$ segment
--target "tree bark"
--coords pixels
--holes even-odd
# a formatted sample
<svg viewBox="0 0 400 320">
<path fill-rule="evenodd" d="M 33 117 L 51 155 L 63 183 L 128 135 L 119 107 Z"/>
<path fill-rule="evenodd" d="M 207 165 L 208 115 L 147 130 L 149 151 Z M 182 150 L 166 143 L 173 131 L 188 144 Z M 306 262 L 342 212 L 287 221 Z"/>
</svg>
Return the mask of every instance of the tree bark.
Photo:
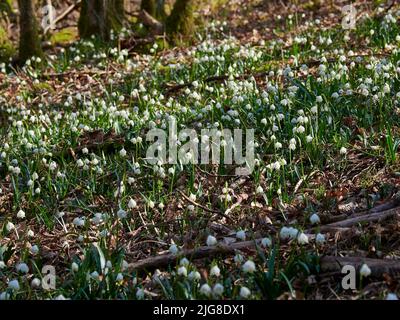
<svg viewBox="0 0 400 320">
<path fill-rule="evenodd" d="M 110 34 L 111 30 L 119 31 L 123 25 L 124 15 L 124 0 L 83 0 L 81 4 L 81 11 L 78 25 L 79 33 L 81 38 L 89 38 L 94 35 L 105 41 L 110 40 Z"/>
<path fill-rule="evenodd" d="M 34 13 L 32 0 L 18 0 L 18 4 L 20 13 L 19 25 L 20 25 L 19 55 L 19 61 L 24 62 L 33 56 L 39 57 L 43 57 L 43 52 L 41 47 L 41 43 L 38 32 L 37 22 Z"/>
<path fill-rule="evenodd" d="M 194 0 L 176 0 L 172 11 L 170 15 L 166 21 L 166 30 L 172 41 L 176 40 L 180 35 L 184 36 L 188 35 L 192 33 L 194 28 L 193 13 L 193 8 Z"/>
</svg>

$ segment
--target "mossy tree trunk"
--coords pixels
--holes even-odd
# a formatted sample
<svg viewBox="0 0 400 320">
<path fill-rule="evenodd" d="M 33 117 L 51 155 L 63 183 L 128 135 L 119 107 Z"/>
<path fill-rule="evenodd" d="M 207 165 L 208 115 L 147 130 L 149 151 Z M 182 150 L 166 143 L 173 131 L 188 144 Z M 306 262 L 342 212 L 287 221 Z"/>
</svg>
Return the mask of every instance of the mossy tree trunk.
<svg viewBox="0 0 400 320">
<path fill-rule="evenodd" d="M 39 57 L 43 57 L 43 52 L 41 46 L 41 41 L 39 37 L 38 30 L 37 21 L 34 14 L 33 5 L 32 0 L 18 0 L 18 4 L 20 13 L 19 23 L 20 29 L 19 52 L 19 61 L 24 62 L 33 56 Z"/>
<path fill-rule="evenodd" d="M 124 0 L 82 0 L 80 16 L 78 23 L 79 34 L 81 38 L 89 38 L 94 35 L 106 41 L 110 40 L 110 34 L 111 30 L 119 31 L 123 25 L 124 15 Z"/>
<path fill-rule="evenodd" d="M 185 36 L 191 34 L 194 28 L 193 10 L 194 0 L 176 0 L 172 11 L 170 15 L 166 21 L 166 29 L 167 33 L 173 41 L 176 40 L 179 35 Z"/>
<path fill-rule="evenodd" d="M 141 3 L 141 10 L 145 10 L 148 13 L 153 17 L 160 21 L 161 21 L 165 20 L 166 16 L 164 5 L 165 5 L 165 0 L 142 0 Z"/>
</svg>

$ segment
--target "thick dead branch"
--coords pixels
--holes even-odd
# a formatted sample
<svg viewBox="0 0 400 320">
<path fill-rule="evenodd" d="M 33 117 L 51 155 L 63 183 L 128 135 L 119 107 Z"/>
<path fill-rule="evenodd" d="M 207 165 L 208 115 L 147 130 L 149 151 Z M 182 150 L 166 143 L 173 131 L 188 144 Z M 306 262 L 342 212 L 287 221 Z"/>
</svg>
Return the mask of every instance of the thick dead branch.
<svg viewBox="0 0 400 320">
<path fill-rule="evenodd" d="M 370 269 L 373 276 L 380 276 L 385 273 L 392 275 L 396 275 L 400 274 L 400 261 L 384 259 L 377 259 L 358 257 L 342 257 L 326 256 L 321 259 L 321 264 L 320 262 L 322 272 L 341 272 L 343 265 L 353 265 L 358 271 L 364 263 L 367 264 Z"/>
<path fill-rule="evenodd" d="M 325 231 L 327 228 L 336 227 L 344 228 L 353 226 L 359 223 L 376 221 L 380 221 L 396 215 L 400 214 L 400 207 L 396 207 L 396 208 L 378 212 L 374 212 L 364 215 L 358 216 L 348 219 L 341 221 L 336 222 L 323 226 L 321 226 L 321 231 Z"/>
<path fill-rule="evenodd" d="M 240 250 L 254 248 L 257 244 L 261 242 L 261 239 L 256 239 L 256 240 L 233 243 L 228 245 L 221 243 L 215 246 L 205 246 L 193 249 L 184 250 L 177 254 L 166 254 L 148 258 L 140 261 L 129 264 L 128 270 L 132 272 L 137 271 L 147 270 L 152 270 L 170 265 L 176 263 L 177 259 L 181 257 L 186 257 L 192 260 L 204 258 L 211 258 L 215 256 L 222 255 L 226 255 L 235 254 L 236 250 Z"/>
</svg>

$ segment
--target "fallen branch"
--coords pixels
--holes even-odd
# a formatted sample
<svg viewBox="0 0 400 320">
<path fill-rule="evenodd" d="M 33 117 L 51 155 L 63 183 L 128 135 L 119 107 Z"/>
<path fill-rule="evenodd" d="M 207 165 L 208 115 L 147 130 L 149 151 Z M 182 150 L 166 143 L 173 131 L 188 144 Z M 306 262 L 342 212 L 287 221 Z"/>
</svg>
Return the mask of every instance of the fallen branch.
<svg viewBox="0 0 400 320">
<path fill-rule="evenodd" d="M 154 31 L 155 34 L 162 34 L 164 30 L 164 28 L 163 24 L 150 15 L 147 11 L 143 10 L 142 10 L 139 15 L 139 19 L 142 21 L 143 25 L 144 25 Z"/>
<path fill-rule="evenodd" d="M 327 225 L 321 226 L 321 231 L 325 231 L 328 228 L 335 227 L 339 227 L 344 228 L 353 226 L 359 223 L 365 222 L 380 221 L 396 215 L 400 213 L 400 207 L 396 207 L 396 208 L 378 212 L 373 212 L 365 215 L 359 216 L 344 220 L 332 223 Z"/>
<path fill-rule="evenodd" d="M 137 262 L 131 263 L 128 265 L 128 269 L 130 272 L 146 270 L 152 270 L 170 265 L 176 263 L 177 259 L 181 257 L 186 257 L 191 260 L 214 257 L 214 256 L 221 255 L 235 254 L 237 250 L 240 250 L 254 248 L 257 244 L 261 242 L 261 239 L 255 239 L 257 240 L 239 242 L 233 243 L 228 245 L 221 243 L 215 246 L 205 246 L 194 249 L 183 250 L 177 254 L 166 254 L 148 258 Z"/>
<path fill-rule="evenodd" d="M 400 274 L 400 261 L 395 260 L 381 259 L 376 259 L 360 257 L 342 257 L 326 256 L 321 258 L 320 265 L 322 272 L 341 272 L 343 265 L 350 265 L 354 266 L 358 270 L 365 262 L 371 270 L 371 274 L 374 276 L 380 276 L 385 273 L 392 275 Z"/>
</svg>

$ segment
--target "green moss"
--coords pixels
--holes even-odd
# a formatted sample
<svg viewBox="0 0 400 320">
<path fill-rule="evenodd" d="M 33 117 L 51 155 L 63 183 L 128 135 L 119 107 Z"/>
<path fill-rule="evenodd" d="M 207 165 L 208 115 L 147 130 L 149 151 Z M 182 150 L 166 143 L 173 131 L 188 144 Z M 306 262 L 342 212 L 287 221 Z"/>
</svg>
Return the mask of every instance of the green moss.
<svg viewBox="0 0 400 320">
<path fill-rule="evenodd" d="M 192 33 L 194 29 L 193 4 L 193 0 L 177 0 L 170 15 L 166 21 L 166 31 L 168 35 L 173 42 L 177 40 L 181 34 L 183 37 Z"/>
<path fill-rule="evenodd" d="M 50 41 L 53 45 L 62 44 L 66 44 L 71 42 L 77 39 L 78 35 L 76 28 L 72 27 L 71 27 L 60 30 L 60 31 L 51 35 Z"/>
<path fill-rule="evenodd" d="M 0 62 L 7 62 L 11 57 L 15 55 L 15 49 L 12 43 L 8 38 L 7 32 L 4 28 L 0 27 Z"/>
</svg>

